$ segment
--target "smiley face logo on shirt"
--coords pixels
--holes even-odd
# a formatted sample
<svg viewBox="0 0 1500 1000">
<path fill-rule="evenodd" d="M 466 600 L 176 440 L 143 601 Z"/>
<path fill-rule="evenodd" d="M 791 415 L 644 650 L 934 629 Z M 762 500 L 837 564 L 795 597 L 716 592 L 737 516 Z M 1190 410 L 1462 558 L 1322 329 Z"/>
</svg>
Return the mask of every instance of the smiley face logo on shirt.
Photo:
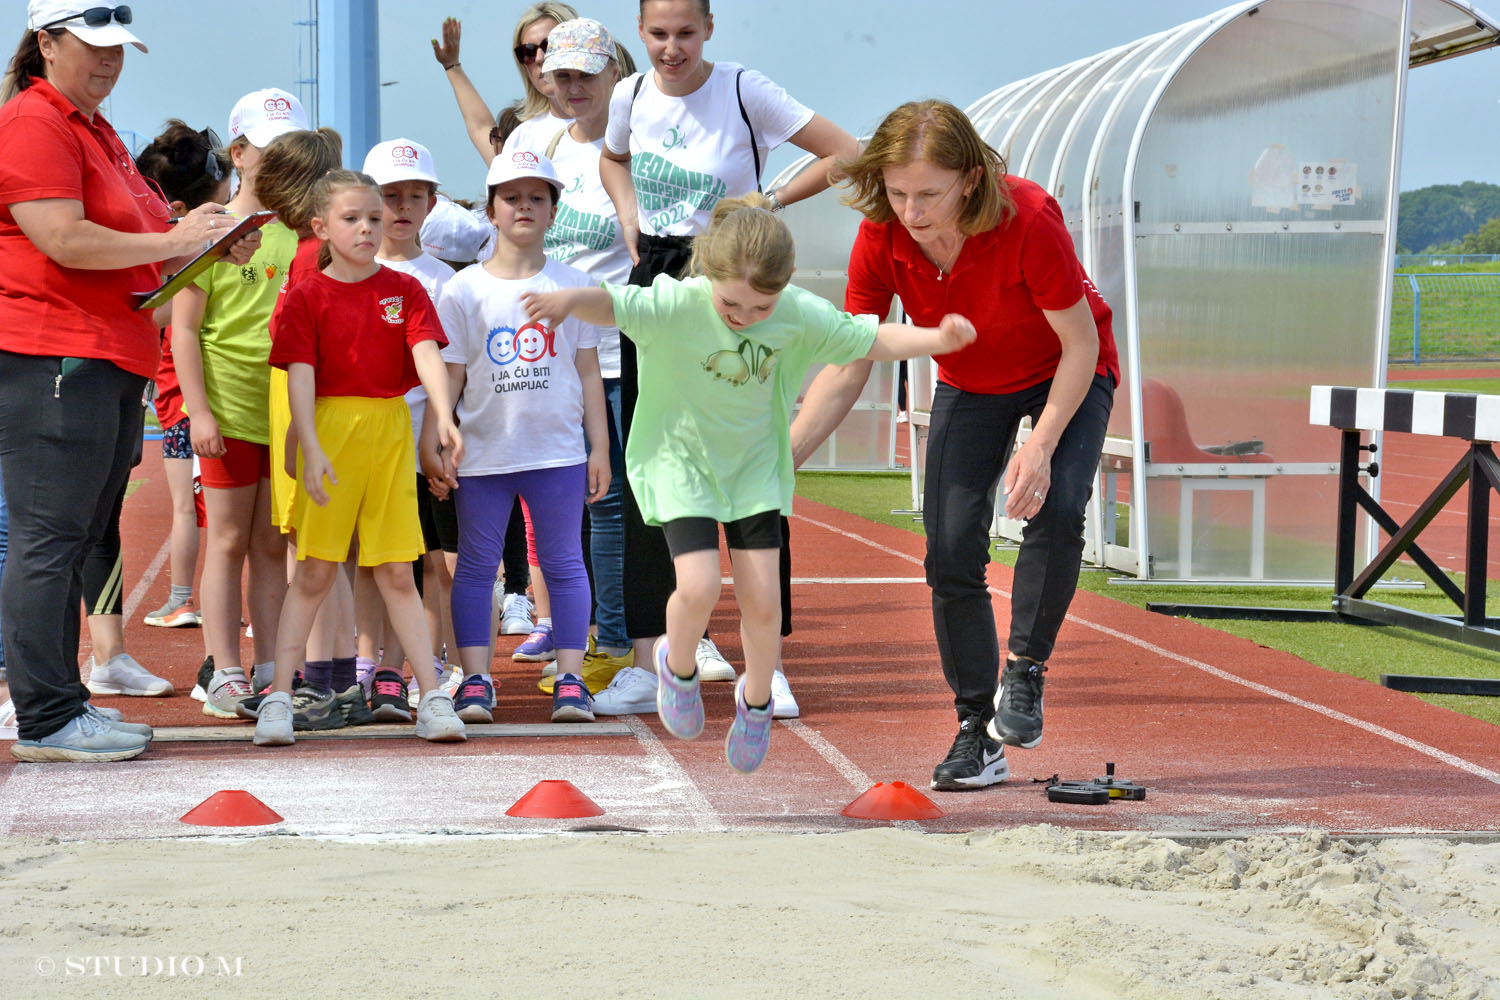
<svg viewBox="0 0 1500 1000">
<path fill-rule="evenodd" d="M 489 331 L 486 343 L 486 353 L 494 364 L 501 366 L 509 365 L 517 359 L 517 330 L 507 326 L 500 326 Z"/>
<path fill-rule="evenodd" d="M 538 323 L 528 323 L 516 332 L 516 354 L 519 360 L 530 363 L 538 361 L 548 354 L 555 356 L 555 333 Z"/>
</svg>

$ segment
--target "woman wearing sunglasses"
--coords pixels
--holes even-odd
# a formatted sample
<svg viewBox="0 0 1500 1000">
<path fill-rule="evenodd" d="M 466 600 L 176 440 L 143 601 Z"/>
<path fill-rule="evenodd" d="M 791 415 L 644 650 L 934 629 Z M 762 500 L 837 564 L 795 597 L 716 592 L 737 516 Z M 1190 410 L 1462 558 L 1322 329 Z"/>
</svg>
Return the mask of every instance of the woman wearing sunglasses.
<svg viewBox="0 0 1500 1000">
<path fill-rule="evenodd" d="M 554 27 L 579 16 L 570 5 L 549 0 L 528 6 L 518 21 L 513 34 L 513 54 L 526 92 L 518 112 L 522 123 L 507 136 L 501 135 L 497 113 L 492 116 L 487 105 L 462 67 L 460 60 L 461 22 L 452 16 L 442 24 L 442 41 L 432 40 L 434 56 L 443 68 L 452 87 L 471 140 L 487 165 L 504 148 L 533 148 L 539 135 L 543 145 L 572 119 L 565 104 L 554 99 L 552 88 L 542 69 L 549 34 Z"/>
<path fill-rule="evenodd" d="M 0 591 L 7 665 L 20 736 L 10 752 L 25 761 L 113 761 L 137 756 L 149 744 L 150 728 L 110 720 L 89 704 L 77 662 L 82 573 L 86 553 L 103 534 L 141 442 L 143 388 L 159 367 L 159 332 L 151 314 L 133 310 L 134 293 L 151 290 L 233 224 L 217 203 L 207 202 L 171 226 L 169 204 L 140 174 L 112 126 L 97 112 L 121 73 L 125 44 L 147 49 L 130 31 L 131 11 L 123 3 L 29 0 L 27 26 L 0 88 L 0 146 L 27 154 L 0 158 L 0 464 L 11 519 L 7 570 Z M 243 264 L 258 243 L 257 235 L 238 242 L 231 258 Z"/>
</svg>

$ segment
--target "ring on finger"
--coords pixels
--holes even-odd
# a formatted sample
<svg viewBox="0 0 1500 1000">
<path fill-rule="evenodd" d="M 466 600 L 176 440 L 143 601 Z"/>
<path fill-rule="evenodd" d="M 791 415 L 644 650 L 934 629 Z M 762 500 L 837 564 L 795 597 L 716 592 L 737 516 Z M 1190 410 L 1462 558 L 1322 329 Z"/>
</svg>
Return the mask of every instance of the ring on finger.
<svg viewBox="0 0 1500 1000">
<path fill-rule="evenodd" d="M 1045 499 L 1045 496 L 1043 492 L 1039 490 L 1035 490 L 1033 493 L 1034 498 L 1040 501 Z"/>
</svg>

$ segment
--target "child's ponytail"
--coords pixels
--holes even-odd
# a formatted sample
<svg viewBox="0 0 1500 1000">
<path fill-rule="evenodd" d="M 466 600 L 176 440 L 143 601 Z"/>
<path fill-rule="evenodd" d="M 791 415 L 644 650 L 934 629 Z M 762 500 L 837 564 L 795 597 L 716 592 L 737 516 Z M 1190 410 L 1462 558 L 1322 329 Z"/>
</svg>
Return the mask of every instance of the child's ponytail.
<svg viewBox="0 0 1500 1000">
<path fill-rule="evenodd" d="M 770 210 L 771 202 L 761 193 L 751 193 L 741 197 L 720 200 L 714 208 L 709 228 L 694 239 L 690 271 L 717 281 L 743 280 L 755 291 L 767 295 L 779 293 L 789 284 L 795 268 L 795 249 L 790 230 Z"/>
</svg>

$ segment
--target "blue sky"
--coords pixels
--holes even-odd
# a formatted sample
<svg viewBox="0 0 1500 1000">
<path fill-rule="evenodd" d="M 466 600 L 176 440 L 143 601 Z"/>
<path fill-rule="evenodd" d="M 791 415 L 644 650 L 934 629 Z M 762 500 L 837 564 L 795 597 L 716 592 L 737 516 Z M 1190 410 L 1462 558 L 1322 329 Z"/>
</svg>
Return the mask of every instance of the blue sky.
<svg viewBox="0 0 1500 1000">
<path fill-rule="evenodd" d="M 803 102 L 857 134 L 868 132 L 889 109 L 906 100 L 940 95 L 963 107 L 1006 83 L 1211 13 L 1227 4 L 1209 0 L 714 0 L 716 31 L 706 50 L 709 59 L 739 62 L 763 72 Z M 134 129 L 148 140 L 168 116 L 225 131 L 230 108 L 242 93 L 272 85 L 295 91 L 305 32 L 293 23 L 306 17 L 310 0 L 172 0 L 133 0 L 137 32 L 152 50 L 148 55 L 127 48 L 126 68 L 105 113 L 120 130 Z M 442 4 L 385 2 L 380 21 L 383 138 L 407 136 L 431 147 L 446 189 L 458 196 L 473 195 L 482 187 L 483 165 L 464 134 L 445 76 L 432 58 L 429 42 L 448 13 L 464 20 L 463 65 L 493 107 L 520 94 L 520 81 L 509 49 L 514 22 L 525 3 L 463 0 Z M 1410 77 L 1402 189 L 1467 180 L 1500 181 L 1500 52 L 1491 50 L 1415 70 Z M 635 31 L 637 0 L 583 0 L 573 5 L 618 33 L 639 60 L 645 54 Z M 769 163 L 771 172 L 791 162 L 792 155 L 783 149 Z M 23 25 L 15 4 L 10 6 L 17 34 Z"/>
</svg>

